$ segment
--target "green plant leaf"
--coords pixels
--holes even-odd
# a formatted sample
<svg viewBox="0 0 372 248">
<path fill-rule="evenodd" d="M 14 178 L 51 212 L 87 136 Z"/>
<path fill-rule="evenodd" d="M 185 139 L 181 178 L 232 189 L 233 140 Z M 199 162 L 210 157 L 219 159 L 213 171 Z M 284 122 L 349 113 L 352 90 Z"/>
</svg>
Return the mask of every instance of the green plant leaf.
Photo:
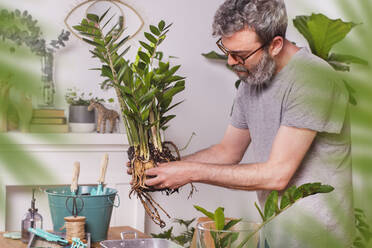
<svg viewBox="0 0 372 248">
<path fill-rule="evenodd" d="M 153 101 L 153 100 L 155 96 L 156 91 L 157 93 L 157 89 L 155 88 L 149 91 L 139 99 L 139 105 L 146 105 Z"/>
<path fill-rule="evenodd" d="M 344 63 L 349 64 L 355 63 L 354 64 L 368 65 L 368 61 L 365 60 L 358 57 L 352 55 L 348 55 L 331 53 L 329 56 L 327 61 L 329 62 L 332 61 Z"/>
<path fill-rule="evenodd" d="M 103 65 L 102 68 L 101 72 L 101 76 L 107 77 L 111 79 L 112 81 L 113 79 L 113 77 L 112 72 L 109 66 Z"/>
<path fill-rule="evenodd" d="M 176 86 L 169 89 L 164 92 L 163 97 L 165 99 L 170 99 L 176 94 L 184 90 L 185 88 L 185 86 L 183 85 L 179 86 Z M 180 83 L 184 83 L 184 81 L 180 81 Z"/>
<path fill-rule="evenodd" d="M 354 88 L 350 86 L 348 82 L 345 80 L 343 80 L 344 84 L 345 85 L 347 90 L 349 94 L 349 103 L 353 105 L 356 105 L 357 103 L 356 99 L 354 95 L 355 93 L 356 95 L 356 92 Z"/>
<path fill-rule="evenodd" d="M 90 13 L 87 14 L 87 19 L 96 23 L 100 22 L 99 21 L 99 17 L 97 15 Z"/>
<path fill-rule="evenodd" d="M 230 228 L 231 228 L 235 225 L 239 223 L 242 219 L 235 219 L 231 220 L 227 223 L 226 224 L 223 229 L 224 230 L 230 230 Z"/>
<path fill-rule="evenodd" d="M 126 104 L 128 108 L 132 110 L 132 112 L 137 113 L 139 112 L 137 107 L 133 100 L 132 101 L 131 97 L 123 97 L 124 101 Z"/>
<path fill-rule="evenodd" d="M 150 30 L 154 35 L 159 36 L 161 33 L 158 28 L 152 25 L 150 25 Z"/>
<path fill-rule="evenodd" d="M 122 57 L 129 51 L 130 47 L 129 45 L 119 56 L 120 57 Z"/>
<path fill-rule="evenodd" d="M 87 43 L 96 47 L 103 48 L 104 50 L 104 46 L 99 43 L 95 41 L 90 40 L 85 38 L 83 38 L 83 42 L 84 41 Z"/>
<path fill-rule="evenodd" d="M 276 191 L 272 191 L 267 198 L 265 205 L 264 212 L 265 220 L 266 220 L 275 214 L 276 211 L 278 207 L 277 208 L 278 202 L 278 192 Z"/>
<path fill-rule="evenodd" d="M 256 201 L 254 204 L 260 215 L 263 221 L 265 221 L 265 217 L 260 208 L 257 204 Z"/>
<path fill-rule="evenodd" d="M 218 207 L 215 211 L 214 213 L 216 229 L 219 230 L 223 230 L 225 225 L 225 218 L 223 209 L 220 207 Z"/>
<path fill-rule="evenodd" d="M 356 24 L 349 22 L 344 22 L 340 19 L 334 20 L 330 19 L 322 14 L 313 14 L 309 17 L 303 16 L 297 16 L 293 21 L 294 25 L 299 31 L 307 40 L 310 46 L 312 52 L 318 56 L 326 60 L 331 49 L 333 45 L 345 38 L 345 37 L 351 30 Z"/>
<path fill-rule="evenodd" d="M 109 11 L 110 11 L 111 7 L 107 9 L 101 17 L 99 17 L 99 21 L 97 22 L 101 22 L 105 17 Z"/>
<path fill-rule="evenodd" d="M 162 60 L 163 56 L 163 52 L 157 52 L 156 51 L 155 56 L 154 58 L 160 61 Z M 160 44 L 159 42 L 158 45 Z"/>
<path fill-rule="evenodd" d="M 115 16 L 117 14 L 112 15 L 109 19 L 110 20 L 107 20 L 105 24 L 102 26 L 102 30 L 105 29 L 105 28 L 111 21 Z"/>
<path fill-rule="evenodd" d="M 81 32 L 85 32 L 86 30 L 86 28 L 80 25 L 77 25 L 73 26 L 74 29 Z"/>
<path fill-rule="evenodd" d="M 175 115 L 170 115 L 162 117 L 160 122 L 160 126 L 164 126 L 166 124 L 171 120 L 177 116 Z"/>
<path fill-rule="evenodd" d="M 147 39 L 154 44 L 157 44 L 158 40 L 151 34 L 146 32 L 144 34 Z"/>
<path fill-rule="evenodd" d="M 208 59 L 213 59 L 226 61 L 227 60 L 227 56 L 222 54 L 218 54 L 217 52 L 213 51 L 212 51 L 208 53 L 202 53 L 202 57 L 203 56 Z"/>
<path fill-rule="evenodd" d="M 184 100 L 177 103 L 166 109 L 163 113 L 165 113 L 169 111 L 174 108 L 180 104 L 184 102 L 184 101 Z"/>
<path fill-rule="evenodd" d="M 202 213 L 206 216 L 213 220 L 215 219 L 214 214 L 215 213 L 210 212 L 203 208 L 199 206 L 195 205 L 194 204 L 194 208 L 198 211 Z"/>
<path fill-rule="evenodd" d="M 144 48 L 148 50 L 151 55 L 153 54 L 155 50 L 153 50 L 155 49 L 146 43 L 142 41 L 139 41 L 139 42 Z"/>
<path fill-rule="evenodd" d="M 242 81 L 243 80 L 237 80 L 235 83 L 235 88 L 238 89 Z"/>
<path fill-rule="evenodd" d="M 172 238 L 172 234 L 173 228 L 172 226 L 171 228 L 167 230 L 162 233 L 158 234 L 151 233 L 151 235 L 153 238 L 157 238 L 170 240 Z"/>
<path fill-rule="evenodd" d="M 158 24 L 158 29 L 161 31 L 163 31 L 165 26 L 165 23 L 162 19 Z"/>
<path fill-rule="evenodd" d="M 283 209 L 292 203 L 296 202 L 295 201 L 294 192 L 295 194 L 296 188 L 295 184 L 287 189 L 286 190 L 283 194 L 281 199 L 280 208 L 281 209 Z"/>
<path fill-rule="evenodd" d="M 339 62 L 333 61 L 328 61 L 329 64 L 337 71 L 349 72 L 350 70 L 350 66 L 347 65 Z"/>
<path fill-rule="evenodd" d="M 141 59 L 142 60 L 147 64 L 150 64 L 150 59 L 147 54 L 141 51 L 138 51 L 138 55 Z"/>
<path fill-rule="evenodd" d="M 239 235 L 239 233 L 237 232 L 233 233 L 229 233 L 224 236 L 220 241 L 221 248 L 229 247 L 233 246 L 230 244 L 232 244 L 238 239 Z"/>
</svg>

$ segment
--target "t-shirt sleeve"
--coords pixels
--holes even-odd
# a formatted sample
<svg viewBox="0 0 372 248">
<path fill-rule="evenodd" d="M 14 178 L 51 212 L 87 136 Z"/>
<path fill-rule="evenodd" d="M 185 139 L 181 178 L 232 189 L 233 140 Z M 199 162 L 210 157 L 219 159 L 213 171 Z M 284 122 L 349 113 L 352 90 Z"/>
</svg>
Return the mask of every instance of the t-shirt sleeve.
<svg viewBox="0 0 372 248">
<path fill-rule="evenodd" d="M 287 126 L 310 129 L 319 132 L 336 133 L 340 133 L 344 123 L 348 102 L 348 94 L 343 84 L 340 80 L 332 79 L 334 80 L 326 79 L 314 78 L 316 81 L 303 80 L 303 81 L 294 82 L 292 86 L 289 90 L 288 95 L 282 115 L 282 120 L 281 124 Z"/>
<path fill-rule="evenodd" d="M 245 115 L 244 106 L 242 102 L 239 97 L 236 97 L 234 101 L 234 103 L 232 107 L 232 114 L 230 120 L 230 124 L 235 127 L 241 129 L 248 129 L 248 125 L 247 124 Z"/>
</svg>

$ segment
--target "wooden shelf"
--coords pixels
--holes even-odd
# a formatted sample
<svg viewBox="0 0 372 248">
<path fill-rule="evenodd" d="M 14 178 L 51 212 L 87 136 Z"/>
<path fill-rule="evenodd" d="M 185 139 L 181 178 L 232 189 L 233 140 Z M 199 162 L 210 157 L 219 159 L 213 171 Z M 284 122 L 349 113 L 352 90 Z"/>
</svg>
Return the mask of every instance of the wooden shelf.
<svg viewBox="0 0 372 248">
<path fill-rule="evenodd" d="M 128 145 L 127 137 L 125 133 L 109 133 L 105 134 L 95 133 L 55 133 L 57 134 L 49 133 L 45 134 L 33 133 L 9 132 L 0 134 L 0 144 L 4 145 L 9 143 L 9 140 L 18 144 L 27 145 Z"/>
</svg>

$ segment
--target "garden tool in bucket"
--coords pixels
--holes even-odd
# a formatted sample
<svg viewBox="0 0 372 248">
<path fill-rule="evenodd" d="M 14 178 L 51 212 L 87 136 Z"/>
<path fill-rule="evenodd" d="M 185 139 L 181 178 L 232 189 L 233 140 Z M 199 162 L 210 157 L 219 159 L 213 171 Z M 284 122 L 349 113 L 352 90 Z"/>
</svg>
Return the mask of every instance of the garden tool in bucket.
<svg viewBox="0 0 372 248">
<path fill-rule="evenodd" d="M 92 242 L 96 242 L 106 240 L 111 218 L 113 207 L 119 207 L 120 203 L 120 199 L 116 189 L 105 187 L 102 195 L 91 195 L 93 188 L 97 188 L 97 186 L 77 185 L 78 174 L 78 166 L 74 169 L 74 174 L 72 186 L 67 186 L 51 188 L 44 191 L 48 194 L 48 198 L 53 225 L 53 229 L 55 232 L 59 232 L 61 227 L 65 225 L 65 217 L 74 216 L 82 216 L 86 217 L 85 232 L 90 233 Z"/>
<path fill-rule="evenodd" d="M 70 187 L 72 195 L 76 196 L 77 195 L 78 187 L 78 180 L 80 172 L 80 164 L 79 162 L 75 162 L 74 165 L 73 172 L 73 176 L 72 180 L 71 187 Z"/>
<path fill-rule="evenodd" d="M 78 180 L 80 172 L 80 163 L 75 161 L 73 171 L 73 176 L 71 186 L 70 188 L 72 196 L 67 196 L 65 204 L 66 208 L 72 215 L 72 216 L 76 218 L 80 212 L 81 212 L 84 207 L 84 202 L 81 197 L 78 196 Z M 70 209 L 69 205 L 69 201 L 72 200 L 72 206 Z M 80 207 L 78 207 L 77 199 L 81 202 Z"/>
<path fill-rule="evenodd" d="M 98 185 L 97 188 L 93 188 L 91 192 L 91 195 L 103 195 L 104 193 L 104 188 L 103 190 L 104 185 L 105 177 L 108 164 L 108 154 L 106 153 L 102 159 L 101 164 L 101 166 L 100 177 L 98 181 Z"/>
</svg>

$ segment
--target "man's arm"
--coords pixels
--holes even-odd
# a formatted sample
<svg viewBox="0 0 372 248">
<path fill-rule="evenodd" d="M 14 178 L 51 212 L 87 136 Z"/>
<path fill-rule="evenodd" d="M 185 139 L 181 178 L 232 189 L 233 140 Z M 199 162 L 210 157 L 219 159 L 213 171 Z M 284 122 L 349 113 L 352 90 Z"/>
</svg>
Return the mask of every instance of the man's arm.
<svg viewBox="0 0 372 248">
<path fill-rule="evenodd" d="M 250 134 L 248 129 L 240 129 L 233 126 L 229 125 L 225 133 L 223 138 L 220 143 L 207 148 L 190 155 L 186 156 L 181 159 L 182 161 L 197 162 L 207 163 L 222 164 L 236 164 L 240 162 L 245 152 L 251 141 Z"/>
<path fill-rule="evenodd" d="M 164 164 L 163 166 L 147 170 L 145 174 L 157 177 L 145 180 L 147 185 L 159 188 L 177 188 L 191 182 L 198 182 L 221 186 L 229 188 L 248 190 L 281 190 L 285 188 L 301 163 L 312 143 L 316 135 L 315 131 L 307 129 L 302 129 L 293 127 L 281 126 L 273 143 L 272 149 L 268 160 L 263 163 L 235 165 L 221 165 L 210 163 L 205 163 L 181 161 Z"/>
</svg>

